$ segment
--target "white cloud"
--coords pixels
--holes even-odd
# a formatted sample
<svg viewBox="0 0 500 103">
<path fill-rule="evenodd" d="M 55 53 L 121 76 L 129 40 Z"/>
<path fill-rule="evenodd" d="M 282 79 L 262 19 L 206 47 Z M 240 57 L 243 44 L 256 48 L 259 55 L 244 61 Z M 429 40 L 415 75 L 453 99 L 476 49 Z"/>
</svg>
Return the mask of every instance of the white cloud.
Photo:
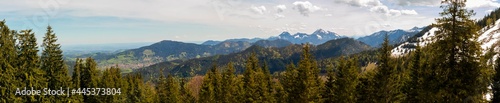
<svg viewBox="0 0 500 103">
<path fill-rule="evenodd" d="M 401 6 L 439 6 L 441 2 L 441 0 L 389 0 L 389 2 L 393 2 Z M 471 1 L 473 0 L 468 0 Z"/>
<path fill-rule="evenodd" d="M 389 16 L 393 16 L 408 15 L 418 15 L 418 13 L 414 10 L 400 10 L 390 9 L 386 6 L 377 6 L 370 8 L 370 11 L 373 12 L 385 14 Z"/>
<path fill-rule="evenodd" d="M 352 6 L 361 7 L 371 7 L 384 5 L 378 0 L 335 0 L 335 2 L 339 3 L 343 3 L 348 4 Z"/>
<path fill-rule="evenodd" d="M 284 18 L 285 16 L 281 14 L 275 14 L 275 18 L 278 19 Z"/>
<path fill-rule="evenodd" d="M 401 13 L 404 15 L 418 15 L 418 13 L 414 10 L 401 10 Z"/>
<path fill-rule="evenodd" d="M 467 0 L 466 5 L 467 8 L 491 8 L 489 7 L 493 8 L 497 8 L 500 7 L 500 5 L 497 1 L 496 3 L 496 0 Z"/>
<path fill-rule="evenodd" d="M 278 5 L 275 7 L 277 12 L 279 13 L 283 12 L 286 8 L 286 6 L 284 5 Z"/>
<path fill-rule="evenodd" d="M 325 14 L 326 17 L 330 17 L 334 15 L 331 14 Z"/>
<path fill-rule="evenodd" d="M 267 11 L 265 7 L 266 6 L 251 6 L 250 8 L 252 12 L 262 15 Z"/>
<path fill-rule="evenodd" d="M 292 4 L 296 6 L 294 8 L 298 10 L 300 13 L 301 14 L 305 16 L 309 16 L 309 12 L 310 13 L 317 11 L 322 9 L 321 8 L 317 6 L 312 4 L 308 1 L 296 1 Z"/>
</svg>

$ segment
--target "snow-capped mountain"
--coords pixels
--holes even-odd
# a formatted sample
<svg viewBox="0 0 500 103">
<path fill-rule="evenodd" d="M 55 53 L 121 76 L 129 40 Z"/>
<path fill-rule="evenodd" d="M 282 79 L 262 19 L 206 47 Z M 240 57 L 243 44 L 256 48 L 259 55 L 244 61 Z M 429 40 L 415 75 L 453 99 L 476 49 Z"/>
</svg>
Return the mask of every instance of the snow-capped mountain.
<svg viewBox="0 0 500 103">
<path fill-rule="evenodd" d="M 395 56 L 405 55 L 406 54 L 413 50 L 416 46 L 417 41 L 419 41 L 420 46 L 424 46 L 432 42 L 431 38 L 435 37 L 435 32 L 439 29 L 437 28 L 427 28 L 422 31 L 423 32 L 416 34 L 413 38 L 415 39 L 410 39 L 407 41 L 395 47 L 392 51 L 392 55 Z M 490 48 L 499 46 L 500 32 L 500 20 L 497 20 L 493 26 L 489 27 L 485 27 L 479 31 L 480 35 L 477 40 L 480 44 L 482 49 L 483 49 L 483 53 L 484 53 Z M 495 47 L 495 51 L 499 51 L 500 49 Z"/>
<path fill-rule="evenodd" d="M 311 34 L 310 35 L 305 33 L 299 33 L 293 34 L 293 35 L 288 32 L 282 32 L 279 36 L 275 37 L 271 37 L 267 40 L 273 40 L 280 39 L 289 41 L 295 44 L 310 43 L 314 45 L 318 45 L 334 39 L 345 38 L 345 36 L 342 36 L 336 33 L 330 31 L 326 31 L 322 29 L 319 29 L 317 30 Z"/>
<path fill-rule="evenodd" d="M 412 37 L 416 34 L 423 30 L 426 27 L 420 27 L 422 28 L 416 27 L 413 28 L 408 30 L 404 30 L 400 29 L 388 31 L 383 30 L 383 31 L 376 32 L 370 35 L 363 37 L 358 38 L 357 40 L 365 43 L 373 47 L 380 47 L 380 46 L 384 41 L 385 36 L 386 34 L 388 35 L 389 43 L 390 44 L 392 45 L 404 42 L 408 39 Z"/>
</svg>

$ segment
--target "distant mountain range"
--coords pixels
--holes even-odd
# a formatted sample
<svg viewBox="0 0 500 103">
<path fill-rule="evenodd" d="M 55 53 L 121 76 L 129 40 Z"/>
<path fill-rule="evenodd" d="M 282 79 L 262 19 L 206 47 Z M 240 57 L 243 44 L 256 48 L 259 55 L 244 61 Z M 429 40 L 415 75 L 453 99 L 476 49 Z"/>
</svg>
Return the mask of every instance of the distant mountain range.
<svg viewBox="0 0 500 103">
<path fill-rule="evenodd" d="M 134 69 L 143 67 L 151 65 L 159 62 L 177 60 L 188 60 L 194 58 L 198 58 L 224 54 L 235 53 L 244 50 L 253 45 L 258 45 L 264 47 L 284 47 L 293 44 L 285 40 L 261 40 L 253 42 L 236 40 L 232 41 L 224 41 L 219 43 L 215 45 L 204 45 L 167 40 L 164 40 L 160 42 L 134 49 L 125 50 L 115 54 L 105 54 L 99 53 L 83 55 L 80 57 L 77 56 L 76 58 L 82 58 L 90 56 L 94 58 L 100 65 L 106 67 L 111 66 L 118 65 L 123 68 L 129 68 Z"/>
<path fill-rule="evenodd" d="M 363 37 L 358 38 L 357 40 L 365 43 L 373 47 L 380 47 L 384 40 L 386 33 L 388 36 L 389 44 L 392 45 L 404 42 L 408 39 L 412 37 L 416 34 L 423 30 L 426 27 L 420 27 L 422 28 L 416 27 L 413 28 L 408 30 L 404 30 L 400 29 L 388 31 L 383 30 L 383 31 L 376 32 L 370 35 Z"/>
<path fill-rule="evenodd" d="M 347 36 L 342 36 L 336 33 L 330 31 L 326 31 L 322 29 L 319 29 L 317 30 L 311 34 L 303 33 L 296 33 L 292 35 L 291 33 L 287 32 L 282 32 L 280 35 L 276 36 L 269 37 L 268 39 L 257 38 L 249 39 L 245 38 L 237 39 L 230 39 L 222 41 L 219 41 L 209 40 L 201 44 L 204 45 L 216 45 L 222 42 L 227 41 L 233 42 L 238 41 L 243 41 L 247 42 L 252 43 L 256 42 L 260 40 L 270 40 L 270 41 L 279 39 L 288 41 L 294 44 L 302 44 L 309 43 L 314 45 L 318 45 L 330 40 L 342 38 L 344 38 Z"/>
<path fill-rule="evenodd" d="M 223 66 L 229 62 L 233 62 L 237 71 L 235 72 L 243 72 L 244 63 L 251 54 L 255 52 L 260 62 L 266 61 L 268 65 L 271 72 L 284 70 L 287 64 L 299 62 L 301 51 L 304 44 L 295 44 L 282 47 L 268 47 L 268 48 L 257 45 L 252 46 L 240 52 L 232 53 L 225 55 L 217 55 L 208 57 L 186 60 L 188 61 L 170 61 L 158 63 L 144 68 L 138 69 L 134 72 L 138 72 L 144 75 L 153 76 L 157 75 L 159 70 L 162 69 L 166 72 L 176 75 L 182 76 L 186 76 L 199 74 L 200 75 L 205 73 L 209 68 L 215 64 L 218 66 Z M 319 45 L 310 47 L 311 52 L 316 59 L 326 59 L 336 57 L 343 55 L 348 55 L 372 49 L 369 45 L 364 44 L 363 42 L 357 41 L 351 38 L 341 38 L 339 39 L 331 40 Z M 255 42 L 269 42 L 267 41 L 261 41 L 263 40 Z"/>
<path fill-rule="evenodd" d="M 301 33 L 296 33 L 292 35 L 288 32 L 282 32 L 279 36 L 275 37 L 270 37 L 269 40 L 272 40 L 281 39 L 289 41 L 292 43 L 297 44 L 301 44 L 310 43 L 314 45 L 317 45 L 322 44 L 330 40 L 338 39 L 340 38 L 344 38 L 347 36 L 342 36 L 336 33 L 330 31 L 326 31 L 322 29 L 319 29 L 317 30 L 311 34 Z"/>
</svg>

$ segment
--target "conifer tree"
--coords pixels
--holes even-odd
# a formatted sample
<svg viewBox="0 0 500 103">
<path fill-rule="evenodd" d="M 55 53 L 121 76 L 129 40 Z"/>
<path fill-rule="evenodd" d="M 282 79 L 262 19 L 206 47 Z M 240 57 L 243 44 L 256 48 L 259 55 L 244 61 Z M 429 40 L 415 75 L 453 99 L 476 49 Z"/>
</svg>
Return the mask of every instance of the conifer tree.
<svg viewBox="0 0 500 103">
<path fill-rule="evenodd" d="M 216 89 L 218 76 L 219 74 L 216 65 L 214 65 L 206 74 L 204 78 L 203 77 L 203 81 L 200 92 L 199 93 L 199 98 L 198 102 L 205 103 L 213 103 L 218 102 L 218 101 L 216 97 L 217 90 Z"/>
<path fill-rule="evenodd" d="M 495 74 L 492 79 L 493 80 L 492 87 L 492 92 L 493 96 L 491 101 L 492 103 L 496 103 L 500 102 L 500 56 L 496 58 L 494 70 L 495 70 Z"/>
<path fill-rule="evenodd" d="M 97 69 L 97 63 L 90 57 L 85 60 L 85 63 L 81 70 L 81 82 L 80 87 L 83 88 L 98 88 L 99 81 L 99 72 Z M 93 95 L 83 95 L 84 102 L 98 102 L 98 97 Z"/>
<path fill-rule="evenodd" d="M 76 89 L 81 88 L 81 72 L 84 65 L 83 64 L 83 60 L 79 58 L 77 58 L 75 62 L 74 68 L 72 76 L 73 88 Z M 75 102 L 83 102 L 83 96 L 81 95 L 75 95 L 71 96 L 74 97 Z"/>
<path fill-rule="evenodd" d="M 471 18 L 475 13 L 466 9 L 466 0 L 444 0 L 441 7 L 444 11 L 439 14 L 443 17 L 436 19 L 437 23 L 435 25 L 438 29 L 435 34 L 434 43 L 429 45 L 431 55 L 430 68 L 425 68 L 433 71 L 425 77 L 433 77 L 432 81 L 426 81 L 430 88 L 425 90 L 431 95 L 430 100 L 434 102 L 480 102 L 484 101 L 483 95 L 486 93 L 489 82 L 488 74 L 485 73 L 487 66 L 480 63 L 481 47 L 477 41 L 479 28 Z"/>
<path fill-rule="evenodd" d="M 160 74 L 160 80 L 157 86 L 158 96 L 159 102 L 164 103 L 178 103 L 181 101 L 180 92 L 180 88 L 178 83 L 174 78 L 172 75 L 168 75 L 167 78 L 164 78 L 162 71 Z"/>
<path fill-rule="evenodd" d="M 223 94 L 222 98 L 222 102 L 227 103 L 233 103 L 238 102 L 237 98 L 236 97 L 240 95 L 237 87 L 238 85 L 235 80 L 236 78 L 236 76 L 234 74 L 235 70 L 232 62 L 229 62 L 227 65 L 227 70 L 223 72 L 222 77 L 222 94 Z"/>
<path fill-rule="evenodd" d="M 303 52 L 301 56 L 301 60 L 299 62 L 298 67 L 290 66 L 287 69 L 287 71 L 285 75 L 285 79 L 283 82 L 284 88 L 289 88 L 284 91 L 287 91 L 287 102 L 296 102 L 301 103 L 316 102 L 320 102 L 321 96 L 320 88 L 321 84 L 320 78 L 318 77 L 319 75 L 319 69 L 316 62 L 313 58 L 311 53 L 308 51 L 310 51 L 309 44 L 306 44 L 303 49 Z M 288 79 L 292 79 L 293 80 L 288 80 Z"/>
<path fill-rule="evenodd" d="M 103 88 L 115 88 L 115 89 L 117 92 L 119 88 L 121 93 L 121 89 L 123 86 L 124 85 L 122 80 L 120 70 L 117 66 L 114 66 L 104 70 L 100 79 L 101 79 L 99 84 L 98 87 Z M 101 95 L 97 96 L 100 102 L 124 102 L 125 100 L 124 96 L 122 95 L 114 94 L 116 95 L 107 95 L 107 94 L 104 96 Z M 113 93 L 112 91 L 111 93 Z"/>
<path fill-rule="evenodd" d="M 8 28 L 9 27 L 5 24 L 5 20 L 4 20 L 0 22 L 0 75 L 0 102 L 21 102 L 21 98 L 15 96 L 15 92 L 17 88 L 21 88 L 21 84 L 18 78 L 16 78 L 17 74 L 16 75 L 17 70 L 16 65 L 17 58 L 15 44 L 16 41 L 14 37 L 16 33 Z"/>
<path fill-rule="evenodd" d="M 48 84 L 47 88 L 54 89 L 69 87 L 71 86 L 71 79 L 68 74 L 68 71 L 63 58 L 62 51 L 60 48 L 60 44 L 57 44 L 57 38 L 54 32 L 53 31 L 51 26 L 48 26 L 47 29 L 42 45 L 43 49 L 41 57 L 41 69 L 45 71 L 46 72 L 46 76 L 45 76 L 48 80 Z M 68 102 L 69 98 L 66 96 L 47 96 L 50 98 L 50 102 Z"/>
<path fill-rule="evenodd" d="M 43 75 L 46 73 L 39 68 L 39 64 L 38 47 L 37 45 L 35 36 L 31 29 L 29 30 L 22 30 L 20 35 L 19 33 L 18 37 L 19 41 L 18 43 L 19 47 L 17 52 L 19 61 L 17 66 L 18 68 L 17 72 L 18 74 L 18 78 L 24 87 L 29 88 L 33 87 L 35 89 L 42 89 L 46 87 L 45 77 L 44 79 Z M 44 98 L 44 96 L 38 95 L 24 95 L 23 98 L 24 102 L 42 102 Z"/>
<path fill-rule="evenodd" d="M 326 90 L 329 97 L 324 97 L 326 98 L 325 102 L 351 103 L 356 102 L 357 98 L 357 95 L 356 88 L 359 82 L 358 77 L 358 69 L 357 60 L 355 59 L 347 59 L 349 60 L 340 59 L 339 65 L 337 68 L 338 70 L 336 74 L 330 72 L 328 75 L 327 87 Z"/>
<path fill-rule="evenodd" d="M 399 78 L 400 73 L 396 69 L 394 64 L 391 64 L 394 62 L 391 57 L 391 47 L 390 47 L 387 34 L 386 35 L 384 41 L 381 48 L 380 53 L 378 56 L 379 60 L 376 73 L 374 76 L 374 80 L 376 83 L 375 95 L 377 96 L 375 101 L 378 102 L 391 102 L 400 101 L 403 99 L 404 95 L 401 89 L 403 85 L 404 84 L 400 81 L 403 79 Z"/>
</svg>

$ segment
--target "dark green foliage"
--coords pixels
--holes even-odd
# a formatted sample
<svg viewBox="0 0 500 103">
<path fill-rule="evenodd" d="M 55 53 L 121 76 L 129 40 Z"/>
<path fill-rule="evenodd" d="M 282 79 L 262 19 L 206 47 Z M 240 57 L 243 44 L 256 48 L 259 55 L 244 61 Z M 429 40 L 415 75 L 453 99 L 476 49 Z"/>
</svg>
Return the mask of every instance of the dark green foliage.
<svg viewBox="0 0 500 103">
<path fill-rule="evenodd" d="M 32 87 L 36 89 L 41 89 L 46 87 L 46 84 L 45 77 L 42 76 L 46 73 L 39 68 L 40 61 L 39 63 L 38 48 L 35 36 L 32 30 L 22 30 L 18 37 L 19 42 L 18 43 L 18 49 L 17 51 L 18 57 L 17 57 L 19 61 L 17 66 L 18 68 L 17 73 L 19 74 L 16 76 L 21 83 L 20 87 Z M 43 101 L 44 97 L 45 96 L 32 95 L 30 96 L 23 96 L 23 101 L 26 102 L 39 102 Z"/>
<path fill-rule="evenodd" d="M 74 67 L 72 76 L 73 88 L 78 89 L 76 88 L 81 88 L 82 83 L 81 79 L 82 69 L 84 68 L 84 64 L 82 59 L 77 58 Z M 83 96 L 81 95 L 74 95 L 76 96 L 71 96 L 75 98 L 74 102 L 83 102 Z"/>
<path fill-rule="evenodd" d="M 383 44 L 382 43 L 381 51 L 379 55 L 379 60 L 378 65 L 376 69 L 376 74 L 374 75 L 375 87 L 375 93 L 377 94 L 371 94 L 376 96 L 375 102 L 391 102 L 400 101 L 402 100 L 404 96 L 402 91 L 401 90 L 402 86 L 404 85 L 400 76 L 402 72 L 396 68 L 395 64 L 392 63 L 396 62 L 391 58 L 391 48 L 389 44 L 388 43 L 388 39 L 386 34 L 386 37 Z"/>
<path fill-rule="evenodd" d="M 319 77 L 319 69 L 317 65 L 317 63 L 313 58 L 310 52 L 309 44 L 308 44 L 304 46 L 302 55 L 301 56 L 301 60 L 300 60 L 297 68 L 293 65 L 292 65 L 288 67 L 286 73 L 285 71 L 284 77 L 282 81 L 283 87 L 288 88 L 284 90 L 287 92 L 287 102 L 307 103 L 312 102 L 320 102 L 321 96 L 320 88 L 321 84 L 321 81 Z"/>
<path fill-rule="evenodd" d="M 492 87 L 492 103 L 496 103 L 500 102 L 500 57 L 497 57 L 495 63 L 495 68 L 494 66 L 495 74 L 492 79 L 493 80 Z"/>
<path fill-rule="evenodd" d="M 426 100 L 437 102 L 480 102 L 484 101 L 483 96 L 486 91 L 489 84 L 488 74 L 486 74 L 487 66 L 480 62 L 481 48 L 477 40 L 479 28 L 471 18 L 474 14 L 473 12 L 466 9 L 465 4 L 466 0 L 445 0 L 442 7 L 445 10 L 439 14 L 443 17 L 435 20 L 437 21 L 436 27 L 440 29 L 435 34 L 435 43 L 429 45 L 430 53 L 431 56 L 425 57 L 430 59 L 427 69 L 431 69 L 431 73 L 425 73 L 424 77 L 433 77 L 430 81 L 426 81 L 430 88 L 424 91 L 428 94 L 430 98 L 426 98 Z"/>
<path fill-rule="evenodd" d="M 48 79 L 48 83 L 47 88 L 53 89 L 57 89 L 61 88 L 70 87 L 72 83 L 71 84 L 71 79 L 68 74 L 68 70 L 64 62 L 63 58 L 62 51 L 60 48 L 60 44 L 57 44 L 57 38 L 50 25 L 49 27 L 48 25 L 47 30 L 42 44 L 43 52 L 42 50 L 41 61 L 41 69 L 46 72 L 46 73 L 45 77 Z M 52 96 L 47 96 L 50 100 L 50 102 L 66 102 L 71 100 L 65 96 L 58 96 L 60 97 Z"/>
<path fill-rule="evenodd" d="M 172 75 L 168 75 L 165 79 L 163 75 L 161 75 L 159 79 L 160 80 L 156 87 L 158 92 L 158 102 L 165 103 L 180 103 L 181 101 L 181 95 L 180 90 L 181 88 L 179 83 Z"/>
<path fill-rule="evenodd" d="M 238 100 L 238 96 L 244 93 L 241 92 L 244 92 L 238 89 L 239 84 L 236 79 L 237 79 L 234 73 L 235 71 L 234 67 L 232 63 L 233 62 L 229 62 L 227 66 L 227 70 L 222 73 L 222 93 L 222 102 L 227 103 L 235 103 L 241 100 Z"/>
<path fill-rule="evenodd" d="M 15 44 L 15 38 L 14 38 L 16 34 L 13 30 L 12 32 L 5 23 L 5 20 L 0 22 L 0 59 L 1 57 L 0 64 L 0 102 L 21 102 L 21 98 L 17 97 L 14 95 L 15 91 L 16 88 L 20 88 L 22 86 L 18 78 L 16 78 L 17 74 L 16 62 L 17 58 Z"/>
<path fill-rule="evenodd" d="M 218 95 L 219 95 L 221 88 L 218 88 L 220 83 L 219 81 L 221 78 L 220 79 L 220 74 L 217 69 L 215 64 L 209 72 L 207 72 L 207 73 L 203 79 L 203 81 L 200 92 L 199 93 L 199 98 L 198 102 L 207 103 L 212 103 L 219 102 L 218 98 L 215 97 Z"/>
<path fill-rule="evenodd" d="M 271 88 L 269 84 L 270 80 L 270 76 L 265 74 L 264 69 L 259 64 L 259 62 L 255 53 L 252 53 L 252 54 L 248 59 L 246 63 L 246 69 L 243 75 L 243 86 L 245 94 L 244 95 L 244 102 L 255 102 L 259 103 L 266 102 L 270 102 L 274 100 L 271 95 Z"/>
<path fill-rule="evenodd" d="M 323 102 L 331 103 L 335 102 L 340 103 L 353 103 L 357 101 L 357 95 L 356 88 L 359 83 L 359 71 L 357 63 L 357 61 L 354 57 L 354 59 L 347 59 L 349 60 L 340 59 L 339 64 L 337 67 L 337 71 L 335 73 L 333 70 L 329 72 L 327 76 L 328 78 L 327 82 L 325 84 L 326 89 L 324 94 L 323 95 L 325 99 L 325 101 Z"/>
<path fill-rule="evenodd" d="M 82 70 L 81 73 L 80 77 L 81 79 L 80 87 L 83 88 L 98 88 L 99 80 L 99 72 L 97 69 L 97 65 L 95 61 L 91 58 L 87 58 L 81 70 Z M 98 98 L 97 96 L 89 95 L 85 95 L 83 96 L 84 102 L 98 102 Z"/>
<path fill-rule="evenodd" d="M 111 67 L 109 68 L 104 70 L 101 77 L 99 78 L 101 79 L 99 82 L 98 87 L 103 88 L 116 88 L 114 89 L 122 88 L 124 85 L 120 70 L 118 67 Z M 117 95 L 111 95 L 99 96 L 97 97 L 99 102 L 108 103 L 115 102 L 125 102 L 126 100 L 125 95 L 121 95 L 115 94 Z"/>
</svg>

